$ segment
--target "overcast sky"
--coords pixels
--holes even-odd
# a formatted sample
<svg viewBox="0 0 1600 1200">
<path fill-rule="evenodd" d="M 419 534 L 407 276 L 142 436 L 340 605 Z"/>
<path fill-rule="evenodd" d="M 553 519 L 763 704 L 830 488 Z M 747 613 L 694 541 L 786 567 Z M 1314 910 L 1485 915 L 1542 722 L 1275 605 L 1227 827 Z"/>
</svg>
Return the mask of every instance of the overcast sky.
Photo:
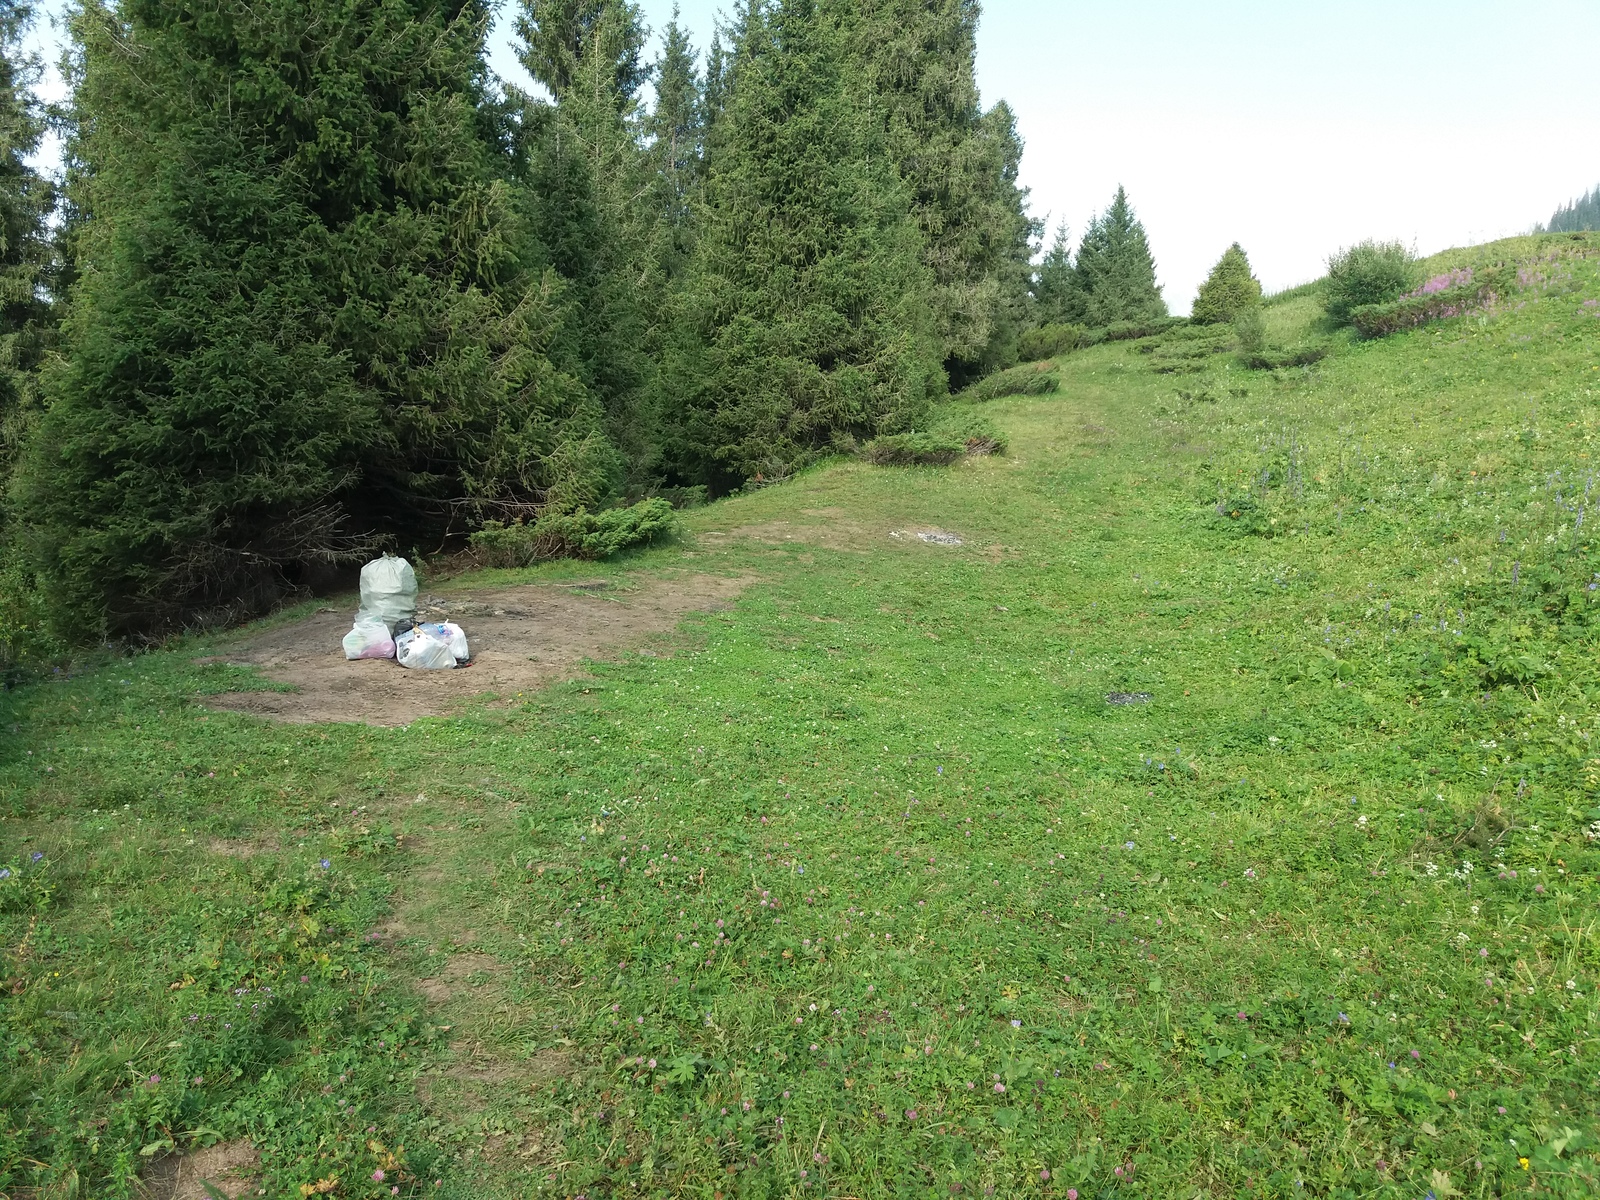
<svg viewBox="0 0 1600 1200">
<path fill-rule="evenodd" d="M 1010 102 L 1027 145 L 1022 174 L 1038 216 L 1067 221 L 1074 237 L 1123 182 L 1148 231 L 1167 299 L 1176 312 L 1186 312 L 1199 282 L 1230 242 L 1241 241 L 1268 290 L 1316 278 L 1331 250 L 1365 237 L 1400 238 L 1424 253 L 1521 232 L 1600 181 L 1600 117 L 1592 59 L 1600 40 L 1600 1 L 1580 0 L 1332 0 L 1319 4 L 1274 0 L 988 0 L 979 38 L 979 78 L 985 103 Z M 681 0 L 682 21 L 703 51 L 724 1 Z M 509 21 L 503 12 L 494 32 L 490 63 L 504 76 L 526 83 L 509 49 Z M 641 0 L 648 20 L 657 33 L 671 17 L 673 0 Z M 38 36 L 53 61 L 57 35 L 45 28 Z"/>
</svg>

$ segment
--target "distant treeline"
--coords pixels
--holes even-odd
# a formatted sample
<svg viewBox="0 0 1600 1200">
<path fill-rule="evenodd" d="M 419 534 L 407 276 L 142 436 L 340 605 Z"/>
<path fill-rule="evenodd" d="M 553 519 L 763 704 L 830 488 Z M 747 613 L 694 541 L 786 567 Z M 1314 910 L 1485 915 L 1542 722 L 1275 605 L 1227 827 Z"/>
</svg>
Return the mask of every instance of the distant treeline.
<svg viewBox="0 0 1600 1200">
<path fill-rule="evenodd" d="M 1555 211 L 1546 225 L 1537 227 L 1537 231 L 1557 233 L 1600 230 L 1600 185 L 1588 193 Z"/>
<path fill-rule="evenodd" d="M 258 0 L 251 4 L 86 0 L 72 12 L 65 176 L 59 190 L 26 166 L 46 127 L 19 44 L 30 14 L 17 0 L 0 0 L 0 236 L 0 470 L 6 475 L 0 621 L 54 637 L 142 636 L 259 613 L 324 570 L 389 544 L 435 550 L 496 522 L 603 509 L 647 497 L 699 498 L 785 477 L 842 444 L 925 427 L 936 399 L 1016 360 L 1019 337 L 1042 321 L 1136 319 L 1164 312 L 1143 232 L 1121 192 L 1070 263 L 1063 234 L 1037 277 L 1032 263 L 1040 230 L 1017 183 L 1022 146 L 1006 104 L 982 107 L 974 78 L 977 0 L 741 0 L 702 56 L 675 21 L 651 63 L 641 10 L 629 0 L 517 0 L 515 26 L 519 57 L 548 100 L 501 86 L 484 65 L 491 0 Z"/>
</svg>

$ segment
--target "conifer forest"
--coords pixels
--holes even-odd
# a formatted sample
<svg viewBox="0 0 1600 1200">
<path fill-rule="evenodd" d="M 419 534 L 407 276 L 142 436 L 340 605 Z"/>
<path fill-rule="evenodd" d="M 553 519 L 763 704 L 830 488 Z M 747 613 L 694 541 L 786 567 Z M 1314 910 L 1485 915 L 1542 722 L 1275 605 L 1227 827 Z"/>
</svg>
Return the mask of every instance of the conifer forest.
<svg viewBox="0 0 1600 1200">
<path fill-rule="evenodd" d="M 838 448 L 924 427 L 934 401 L 1016 361 L 1019 338 L 1040 316 L 1098 324 L 1164 312 L 1145 240 L 1123 193 L 1094 224 L 1069 283 L 1055 254 L 1034 289 L 1035 223 L 1017 179 L 1022 147 L 1007 105 L 982 106 L 974 78 L 977 0 L 745 0 L 702 49 L 674 22 L 649 62 L 645 19 L 631 0 L 518 0 L 517 53 L 543 96 L 501 85 L 485 68 L 488 0 L 267 1 L 253 4 L 87 3 L 72 11 L 66 171 L 59 191 L 27 165 L 46 125 L 20 41 L 29 7 L 3 0 L 4 412 L 6 604 L 70 640 L 151 636 L 250 616 L 385 545 L 431 552 L 483 528 L 549 513 L 597 512 L 656 496 L 680 505 L 783 479 Z"/>
</svg>

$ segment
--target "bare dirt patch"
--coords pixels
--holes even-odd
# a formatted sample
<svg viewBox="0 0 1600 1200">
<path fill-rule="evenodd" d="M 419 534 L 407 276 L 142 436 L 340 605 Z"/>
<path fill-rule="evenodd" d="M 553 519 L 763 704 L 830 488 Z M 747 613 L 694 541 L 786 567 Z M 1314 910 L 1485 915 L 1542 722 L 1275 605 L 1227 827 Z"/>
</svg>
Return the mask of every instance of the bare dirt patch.
<svg viewBox="0 0 1600 1200">
<path fill-rule="evenodd" d="M 462 1057 L 442 1073 L 447 1077 L 460 1082 L 499 1085 L 515 1080 L 520 1091 L 569 1076 L 576 1067 L 572 1056 L 563 1050 L 552 1048 L 541 1049 L 528 1058 L 501 1057 L 486 1053 L 484 1047 L 477 1045 L 467 1054 L 462 1053 L 463 1047 L 452 1045 L 452 1050 Z"/>
<path fill-rule="evenodd" d="M 151 1164 L 142 1181 L 147 1195 L 154 1200 L 208 1200 L 205 1184 L 231 1199 L 255 1192 L 255 1177 L 259 1162 L 258 1152 L 247 1139 L 220 1143 L 182 1155 L 168 1155 Z"/>
<path fill-rule="evenodd" d="M 447 1003 L 453 997 L 453 992 L 449 985 L 443 980 L 438 978 L 427 978 L 419 980 L 417 986 L 419 991 L 430 1004 L 439 1005 Z"/>
<path fill-rule="evenodd" d="M 450 1001 L 462 987 L 471 987 L 473 979 L 478 976 L 497 977 L 508 971 L 506 965 L 498 959 L 488 954 L 470 952 L 450 956 L 435 976 L 418 980 L 418 989 L 430 1003 L 441 1005 Z"/>
<path fill-rule="evenodd" d="M 424 1106 L 435 1112 L 481 1111 L 493 1098 L 523 1094 L 558 1079 L 570 1077 L 577 1069 L 577 1064 L 570 1054 L 561 1049 L 545 1048 L 526 1058 L 492 1050 L 480 1043 L 468 1043 L 463 1040 L 452 1044 L 451 1051 L 455 1061 L 443 1068 L 420 1076 L 417 1081 L 417 1094 Z"/>
<path fill-rule="evenodd" d="M 361 723 L 384 726 L 404 725 L 423 717 L 447 715 L 479 696 L 508 698 L 583 674 L 584 660 L 604 658 L 670 632 L 687 613 L 725 609 L 751 582 L 751 578 L 698 575 L 630 580 L 624 589 L 598 581 L 588 584 L 540 585 L 423 595 L 418 616 L 427 620 L 455 620 L 465 629 L 474 655 L 470 668 L 441 671 L 411 671 L 391 661 L 345 661 L 340 643 L 351 624 L 356 605 L 320 611 L 302 620 L 249 636 L 218 661 L 257 667 L 271 682 L 293 686 L 294 691 L 237 692 L 210 697 L 207 706 L 294 723 Z"/>
</svg>

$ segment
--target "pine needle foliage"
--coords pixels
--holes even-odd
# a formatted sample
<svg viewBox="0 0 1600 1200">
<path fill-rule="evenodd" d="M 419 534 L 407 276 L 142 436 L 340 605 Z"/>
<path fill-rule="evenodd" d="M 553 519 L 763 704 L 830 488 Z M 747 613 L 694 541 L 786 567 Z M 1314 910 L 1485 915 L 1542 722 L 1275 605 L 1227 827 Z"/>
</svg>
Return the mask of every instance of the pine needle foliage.
<svg viewBox="0 0 1600 1200">
<path fill-rule="evenodd" d="M 678 483 L 708 485 L 713 491 L 785 477 L 843 437 L 863 439 L 915 426 L 944 382 L 919 231 L 848 62 L 848 6 L 817 0 L 784 0 L 748 24 L 739 44 L 727 107 L 711 152 L 694 267 L 678 303 L 678 323 L 666 391 L 674 400 L 668 451 Z"/>
<path fill-rule="evenodd" d="M 1073 266 L 1069 229 L 1065 222 L 1061 222 L 1057 227 L 1050 249 L 1039 265 L 1032 284 L 1034 324 L 1038 326 L 1065 325 L 1081 322 L 1085 316 L 1085 307 Z"/>
<path fill-rule="evenodd" d="M 1547 225 L 1542 228 L 1546 232 L 1575 232 L 1600 230 L 1600 185 L 1567 205 L 1559 207 L 1552 215 Z"/>
<path fill-rule="evenodd" d="M 86 0 L 73 11 L 69 169 L 59 239 L 44 238 L 53 193 L 25 164 L 41 126 L 10 56 L 0 71 L 0 474 L 9 475 L 11 556 L 72 637 L 147 636 L 254 615 L 386 543 L 454 545 L 491 520 L 583 519 L 642 496 L 718 494 L 784 477 L 833 449 L 921 428 L 933 400 L 1015 363 L 1050 286 L 1030 297 L 1035 238 L 1014 115 L 1004 102 L 984 110 L 974 78 L 979 0 L 735 0 L 703 63 L 675 14 L 653 64 L 637 0 L 519 0 L 512 10 L 521 61 L 541 88 L 537 97 L 490 79 L 483 55 L 494 0 L 209 0 Z M 1045 269 L 1066 276 L 1056 307 L 1133 321 L 1162 310 L 1142 232 L 1120 196 L 1073 264 L 1062 251 Z M 12 51 L 27 8 L 0 0 L 0 40 Z"/>
<path fill-rule="evenodd" d="M 474 0 L 439 5 L 415 0 L 269 0 L 197 9 L 168 0 L 131 0 L 115 9 L 91 0 L 72 19 L 76 48 L 72 202 L 85 215 L 75 244 L 82 265 L 59 367 L 47 377 L 49 404 L 18 475 L 18 505 L 59 620 L 76 633 L 141 634 L 260 611 L 320 567 L 368 551 L 371 533 L 445 530 L 461 505 L 532 497 L 546 487 L 583 395 L 542 353 L 556 298 L 547 282 L 527 273 L 528 240 L 494 160 L 481 89 L 486 7 Z"/>
<path fill-rule="evenodd" d="M 22 40 L 34 17 L 29 5 L 0 0 L 0 671 L 9 687 L 24 660 L 39 657 L 53 647 L 42 620 L 43 605 L 31 567 L 16 553 L 17 529 L 11 519 L 5 494 L 17 456 L 39 413 L 38 367 L 51 342 L 55 315 L 49 291 L 60 281 L 47 226 L 56 200 L 54 188 L 29 165 L 29 158 L 38 150 L 45 124 L 33 87 L 39 65 L 23 51 Z"/>
<path fill-rule="evenodd" d="M 693 246 L 695 201 L 698 197 L 706 121 L 702 87 L 695 51 L 686 30 L 678 24 L 677 11 L 664 33 L 662 52 L 654 68 L 656 101 L 643 126 L 648 145 L 649 177 L 644 202 L 648 220 L 654 227 L 652 264 L 667 287 L 685 272 Z"/>
<path fill-rule="evenodd" d="M 1253 275 L 1247 256 L 1236 241 L 1225 252 L 1201 286 L 1191 311 L 1191 321 L 1198 324 L 1232 323 L 1244 310 L 1260 306 L 1262 291 L 1260 283 Z"/>
<path fill-rule="evenodd" d="M 652 264 L 653 241 L 664 216 L 638 201 L 649 189 L 650 167 L 640 143 L 642 110 L 639 93 L 651 70 L 642 58 L 646 33 L 641 10 L 629 0 L 522 0 L 517 26 L 522 64 L 555 98 L 554 106 L 523 98 L 524 170 L 522 198 L 551 264 L 563 282 L 568 315 L 564 338 L 573 368 L 602 413 L 602 438 L 592 438 L 587 448 L 595 486 L 569 502 L 592 507 L 620 491 L 642 491 L 655 461 L 654 371 L 649 332 L 661 297 Z"/>
<path fill-rule="evenodd" d="M 1067 314 L 1067 318 L 1095 328 L 1126 321 L 1142 321 L 1167 316 L 1167 308 L 1155 279 L 1155 266 L 1144 228 L 1138 220 L 1123 187 L 1119 187 L 1108 210 L 1092 220 L 1079 246 L 1074 271 L 1082 306 L 1081 314 Z"/>
<path fill-rule="evenodd" d="M 1017 185 L 1022 148 L 1011 109 L 1002 103 L 984 112 L 976 83 L 976 33 L 980 9 L 977 0 L 864 0 L 851 27 L 853 57 L 862 76 L 924 241 L 923 258 L 934 280 L 930 297 L 944 361 L 955 383 L 1015 361 L 1017 336 L 1025 320 L 1031 244 L 1038 231 L 1026 211 L 1027 193 Z"/>
<path fill-rule="evenodd" d="M 53 258 L 47 224 L 55 202 L 54 187 L 29 165 L 29 158 L 38 150 L 46 123 L 31 88 L 38 65 L 27 58 L 20 41 L 34 18 L 30 6 L 0 0 L 0 486 L 8 475 L 26 426 L 35 414 L 38 404 L 36 371 L 48 338 L 52 314 L 46 291 L 51 281 Z"/>
</svg>

